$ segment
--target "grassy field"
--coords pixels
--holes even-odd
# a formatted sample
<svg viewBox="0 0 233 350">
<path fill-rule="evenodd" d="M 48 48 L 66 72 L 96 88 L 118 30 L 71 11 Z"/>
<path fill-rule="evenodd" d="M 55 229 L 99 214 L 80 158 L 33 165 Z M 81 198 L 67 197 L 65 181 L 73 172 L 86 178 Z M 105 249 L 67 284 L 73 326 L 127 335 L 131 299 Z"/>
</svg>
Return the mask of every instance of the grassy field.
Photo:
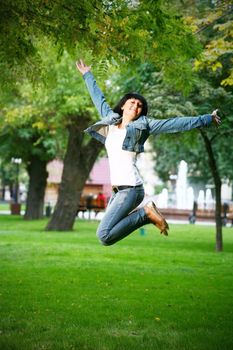
<svg viewBox="0 0 233 350">
<path fill-rule="evenodd" d="M 66 233 L 56 232 L 50 233 L 42 231 L 47 221 L 25 222 L 20 218 L 0 215 L 1 252 L 1 289 L 0 350 L 17 349 L 36 349 L 116 350 L 232 350 L 233 344 L 233 228 L 224 228 L 224 253 L 215 253 L 215 228 L 211 226 L 172 225 L 168 239 L 154 230 L 153 226 L 147 226 L 144 237 L 137 231 L 126 239 L 111 247 L 104 247 L 99 244 L 95 236 L 96 222 L 78 221 L 73 232 Z"/>
<path fill-rule="evenodd" d="M 10 211 L 10 203 L 4 202 L 0 202 L 0 211 Z M 22 203 L 21 205 L 21 209 L 24 210 L 25 210 L 25 203 Z"/>
</svg>

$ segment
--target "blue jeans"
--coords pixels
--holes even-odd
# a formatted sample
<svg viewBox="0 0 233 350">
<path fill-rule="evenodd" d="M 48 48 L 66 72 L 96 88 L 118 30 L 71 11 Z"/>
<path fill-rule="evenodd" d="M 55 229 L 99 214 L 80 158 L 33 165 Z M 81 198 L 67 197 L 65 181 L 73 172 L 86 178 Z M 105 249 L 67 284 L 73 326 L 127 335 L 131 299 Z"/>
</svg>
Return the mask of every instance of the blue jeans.
<svg viewBox="0 0 233 350">
<path fill-rule="evenodd" d="M 150 222 L 149 221 L 146 216 L 145 211 L 143 208 L 133 211 L 142 201 L 144 197 L 144 190 L 143 186 L 124 189 L 112 194 L 105 214 L 97 230 L 97 235 L 99 239 L 103 245 L 111 245 L 122 239 L 138 228 Z"/>
</svg>

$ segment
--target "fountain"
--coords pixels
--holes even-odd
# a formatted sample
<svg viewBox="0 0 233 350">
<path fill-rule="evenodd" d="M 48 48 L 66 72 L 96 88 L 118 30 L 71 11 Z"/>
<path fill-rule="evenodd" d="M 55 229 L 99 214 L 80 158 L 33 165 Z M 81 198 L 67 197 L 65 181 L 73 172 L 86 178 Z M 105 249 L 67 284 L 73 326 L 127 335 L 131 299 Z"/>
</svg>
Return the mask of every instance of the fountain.
<svg viewBox="0 0 233 350">
<path fill-rule="evenodd" d="M 197 201 L 198 205 L 198 209 L 205 209 L 205 195 L 204 190 L 200 190 L 199 193 Z"/>
<path fill-rule="evenodd" d="M 159 207 L 162 208 L 167 208 L 168 206 L 168 191 L 165 187 L 159 195 L 158 194 L 158 199 Z"/>
<path fill-rule="evenodd" d="M 190 187 L 192 186 L 188 187 L 187 192 L 187 209 L 193 210 L 191 209 L 193 209 L 194 201 L 194 191 L 192 187 Z"/>
<path fill-rule="evenodd" d="M 148 141 L 147 141 L 144 146 L 145 148 L 145 152 L 139 154 L 137 162 L 138 168 L 140 169 L 140 173 L 144 181 L 144 186 L 146 195 L 149 196 L 153 196 L 155 191 L 155 187 L 162 184 L 161 180 L 158 177 L 155 173 L 154 166 L 154 154 L 152 148 L 152 147 Z"/>
<path fill-rule="evenodd" d="M 205 205 L 207 210 L 215 209 L 214 208 L 214 201 L 212 195 L 211 189 L 209 188 L 207 188 L 205 198 Z"/>
<path fill-rule="evenodd" d="M 176 207 L 179 209 L 186 209 L 187 207 L 187 202 L 186 204 L 187 198 L 187 164 L 186 162 L 182 160 L 179 165 L 178 172 L 177 180 L 176 185 Z"/>
</svg>

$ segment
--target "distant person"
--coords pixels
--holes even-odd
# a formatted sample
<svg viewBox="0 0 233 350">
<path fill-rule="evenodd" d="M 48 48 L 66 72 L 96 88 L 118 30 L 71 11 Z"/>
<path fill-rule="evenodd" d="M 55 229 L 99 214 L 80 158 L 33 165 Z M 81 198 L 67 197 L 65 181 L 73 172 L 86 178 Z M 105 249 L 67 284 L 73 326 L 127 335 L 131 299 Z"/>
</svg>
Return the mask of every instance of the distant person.
<svg viewBox="0 0 233 350">
<path fill-rule="evenodd" d="M 196 201 L 195 202 L 194 200 L 192 213 L 189 217 L 189 221 L 191 224 L 195 224 L 196 220 L 196 214 L 198 207 L 198 205 Z"/>
<path fill-rule="evenodd" d="M 101 192 L 99 192 L 96 199 L 97 203 L 97 207 L 100 208 L 104 208 L 102 209 L 106 208 L 107 200 L 106 201 L 106 196 Z"/>
<path fill-rule="evenodd" d="M 148 203 L 140 209 L 136 209 L 143 200 L 144 196 L 143 182 L 136 164 L 138 154 L 144 151 L 144 143 L 150 135 L 156 135 L 162 133 L 173 133 L 207 126 L 213 122 L 217 127 L 220 123 L 220 119 L 217 114 L 217 110 L 210 114 L 194 117 L 179 117 L 159 120 L 146 117 L 148 108 L 146 99 L 138 93 L 129 93 L 122 97 L 122 98 L 113 110 L 106 102 L 103 94 L 90 71 L 90 67 L 81 60 L 76 63 L 77 68 L 82 75 L 94 104 L 102 118 L 102 120 L 89 127 L 86 131 L 90 135 L 104 144 L 107 150 L 110 167 L 110 175 L 113 192 L 107 207 L 106 212 L 97 230 L 97 235 L 103 245 L 112 245 L 127 236 L 134 231 L 146 224 L 152 223 L 160 230 L 161 234 L 168 235 L 168 225 L 165 219 L 152 201 Z"/>
<path fill-rule="evenodd" d="M 87 195 L 86 200 L 86 206 L 88 210 L 91 210 L 93 205 L 93 198 L 94 198 L 92 193 L 91 193 Z"/>
</svg>

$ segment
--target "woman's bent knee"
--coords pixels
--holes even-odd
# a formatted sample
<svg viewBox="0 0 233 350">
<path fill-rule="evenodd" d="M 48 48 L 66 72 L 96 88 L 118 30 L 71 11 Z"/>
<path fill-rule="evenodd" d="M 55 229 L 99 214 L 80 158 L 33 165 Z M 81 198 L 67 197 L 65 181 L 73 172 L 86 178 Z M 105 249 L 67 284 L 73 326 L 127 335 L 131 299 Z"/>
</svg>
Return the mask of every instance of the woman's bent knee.
<svg viewBox="0 0 233 350">
<path fill-rule="evenodd" d="M 99 240 L 102 245 L 107 246 L 112 245 L 112 243 L 111 243 L 107 232 L 98 232 L 98 230 L 96 234 Z"/>
</svg>

